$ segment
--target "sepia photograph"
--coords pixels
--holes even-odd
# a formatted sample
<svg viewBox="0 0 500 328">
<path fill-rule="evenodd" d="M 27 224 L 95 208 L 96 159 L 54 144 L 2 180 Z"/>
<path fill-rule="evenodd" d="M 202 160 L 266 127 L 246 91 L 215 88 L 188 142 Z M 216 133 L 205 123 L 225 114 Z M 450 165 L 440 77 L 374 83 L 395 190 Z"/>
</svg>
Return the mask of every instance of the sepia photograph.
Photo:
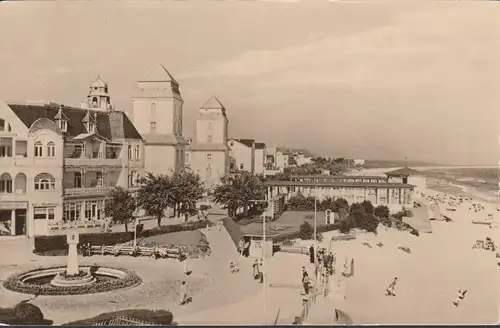
<svg viewBox="0 0 500 328">
<path fill-rule="evenodd" d="M 500 318 L 500 3 L 496 1 L 372 0 L 34 0 L 30 1 L 0 1 L 0 325 L 132 326 L 155 325 L 432 325 L 499 324 Z"/>
</svg>

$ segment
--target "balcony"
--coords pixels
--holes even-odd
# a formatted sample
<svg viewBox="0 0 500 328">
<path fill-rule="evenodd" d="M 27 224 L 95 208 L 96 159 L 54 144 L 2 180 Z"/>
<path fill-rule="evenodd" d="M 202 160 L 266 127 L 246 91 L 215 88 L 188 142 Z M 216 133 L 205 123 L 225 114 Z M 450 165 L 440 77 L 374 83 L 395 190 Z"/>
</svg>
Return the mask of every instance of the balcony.
<svg viewBox="0 0 500 328">
<path fill-rule="evenodd" d="M 104 195 L 108 193 L 113 187 L 90 187 L 86 188 L 65 188 L 64 193 L 65 196 L 93 196 Z"/>
<path fill-rule="evenodd" d="M 122 160 L 118 158 L 65 158 L 64 161 L 64 165 L 67 166 L 110 166 L 121 167 L 122 165 Z"/>
</svg>

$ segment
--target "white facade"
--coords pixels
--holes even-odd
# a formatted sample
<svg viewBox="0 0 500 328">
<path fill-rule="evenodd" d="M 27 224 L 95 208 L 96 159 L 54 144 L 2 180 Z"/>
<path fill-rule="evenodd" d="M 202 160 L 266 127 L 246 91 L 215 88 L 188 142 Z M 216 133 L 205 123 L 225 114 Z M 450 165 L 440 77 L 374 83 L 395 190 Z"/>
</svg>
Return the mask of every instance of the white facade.
<svg viewBox="0 0 500 328">
<path fill-rule="evenodd" d="M 211 97 L 205 104 L 200 107 L 196 123 L 196 137 L 190 144 L 186 153 L 186 167 L 190 168 L 199 175 L 206 184 L 208 188 L 212 188 L 216 185 L 220 183 L 220 178 L 228 173 L 230 164 L 228 141 L 228 130 L 229 122 L 226 114 L 226 110 L 219 100 L 215 97 Z"/>
<path fill-rule="evenodd" d="M 129 120 L 125 113 L 118 111 L 110 111 L 108 97 L 102 96 L 107 107 L 101 107 L 99 103 L 95 104 L 93 97 L 89 97 L 88 109 L 75 108 L 52 103 L 38 104 L 30 104 L 0 103 L 0 231 L 5 234 L 30 236 L 63 233 L 66 225 L 83 227 L 100 225 L 104 218 L 105 202 L 108 192 L 113 186 L 134 187 L 137 183 L 137 179 L 143 174 L 144 160 L 144 147 L 142 139 Z"/>
<path fill-rule="evenodd" d="M 255 143 L 253 139 L 231 139 L 227 142 L 230 149 L 230 155 L 234 160 L 235 170 L 246 171 L 255 174 Z"/>
<path fill-rule="evenodd" d="M 353 162 L 355 166 L 361 166 L 365 165 L 365 160 L 363 159 L 353 159 Z"/>
<path fill-rule="evenodd" d="M 264 143 L 255 143 L 255 159 L 254 168 L 255 174 L 264 174 L 265 170 L 266 150 L 266 144 Z"/>
<path fill-rule="evenodd" d="M 160 63 L 153 67 L 138 81 L 137 92 L 133 99 L 133 109 L 132 116 L 134 125 L 144 139 L 146 152 L 145 167 L 146 172 L 167 174 L 173 171 L 179 172 L 184 169 L 185 149 L 187 143 L 183 136 L 183 100 L 179 90 L 179 84 Z"/>
</svg>

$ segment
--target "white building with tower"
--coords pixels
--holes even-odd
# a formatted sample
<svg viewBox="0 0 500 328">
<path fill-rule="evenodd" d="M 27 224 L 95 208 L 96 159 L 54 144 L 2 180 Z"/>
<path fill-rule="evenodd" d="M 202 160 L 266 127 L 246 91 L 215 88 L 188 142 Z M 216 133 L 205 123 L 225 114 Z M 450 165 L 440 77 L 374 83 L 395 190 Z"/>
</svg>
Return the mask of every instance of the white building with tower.
<svg viewBox="0 0 500 328">
<path fill-rule="evenodd" d="M 70 106 L 51 102 L 41 103 L 0 103 L 0 234 L 29 236 L 65 233 L 67 226 L 76 226 L 84 228 L 99 226 L 104 218 L 105 204 L 109 190 L 115 186 L 133 188 L 137 186 L 137 180 L 144 172 L 144 142 L 141 136 L 125 113 L 114 109 L 111 104 L 108 87 L 103 79 L 99 78 L 91 83 L 86 105 L 80 107 Z"/>
<path fill-rule="evenodd" d="M 220 182 L 220 178 L 229 172 L 230 158 L 229 159 L 228 134 L 229 122 L 226 113 L 226 109 L 216 97 L 212 95 L 199 109 L 196 124 L 196 136 L 189 146 L 189 151 L 186 155 L 186 161 L 191 169 L 200 175 L 201 179 L 206 183 L 207 187 L 212 188 Z"/>
<path fill-rule="evenodd" d="M 183 136 L 183 100 L 179 88 L 179 84 L 166 69 L 162 64 L 156 64 L 137 82 L 137 91 L 133 98 L 132 120 L 135 127 L 145 141 L 145 170 L 156 174 L 160 173 L 167 174 L 173 171 L 179 172 L 184 169 L 185 150 L 187 143 Z"/>
</svg>

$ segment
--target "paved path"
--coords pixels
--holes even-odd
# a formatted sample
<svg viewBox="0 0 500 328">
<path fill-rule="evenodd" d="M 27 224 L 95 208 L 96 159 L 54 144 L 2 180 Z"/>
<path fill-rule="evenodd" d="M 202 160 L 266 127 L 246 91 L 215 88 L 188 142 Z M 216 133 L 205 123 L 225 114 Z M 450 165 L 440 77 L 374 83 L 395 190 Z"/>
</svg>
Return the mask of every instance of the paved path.
<svg viewBox="0 0 500 328">
<path fill-rule="evenodd" d="M 137 287 L 126 290 L 89 295 L 67 296 L 41 296 L 32 302 L 41 308 L 46 317 L 58 324 L 90 317 L 106 312 L 130 308 L 163 309 L 171 310 L 177 322 L 182 323 L 183 318 L 198 312 L 206 312 L 210 313 L 210 309 L 222 307 L 239 301 L 257 293 L 255 282 L 251 276 L 251 260 L 240 257 L 229 235 L 222 225 L 220 229 L 216 226 L 202 230 L 207 236 L 212 252 L 208 258 L 189 260 L 189 266 L 194 273 L 188 277 L 184 277 L 182 264 L 174 260 L 154 260 L 150 258 L 141 258 L 102 256 L 95 256 L 80 259 L 81 264 L 95 264 L 134 270 L 143 278 L 143 283 Z M 0 241 L 0 280 L 4 280 L 14 273 L 43 266 L 65 265 L 66 257 L 43 257 L 32 254 L 32 240 L 13 238 Z M 15 293 L 0 287 L 0 307 L 12 306 L 22 300 L 29 298 L 29 295 Z M 193 292 L 193 302 L 183 306 L 177 305 L 179 284 L 181 280 L 187 280 L 188 292 Z M 229 261 L 239 261 L 240 272 L 234 275 L 229 272 Z M 215 222 L 220 220 L 222 216 L 212 215 L 208 218 Z M 207 322 L 217 323 L 217 316 L 207 317 Z"/>
</svg>

